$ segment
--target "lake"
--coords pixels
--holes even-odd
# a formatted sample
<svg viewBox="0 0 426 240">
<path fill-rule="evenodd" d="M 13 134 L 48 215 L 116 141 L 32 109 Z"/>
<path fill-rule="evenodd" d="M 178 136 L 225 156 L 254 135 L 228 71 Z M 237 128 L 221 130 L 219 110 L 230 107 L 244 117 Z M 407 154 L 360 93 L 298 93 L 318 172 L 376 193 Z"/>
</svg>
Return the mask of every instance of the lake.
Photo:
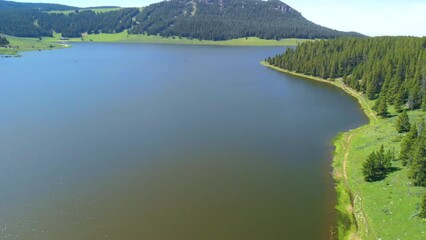
<svg viewBox="0 0 426 240">
<path fill-rule="evenodd" d="M 331 173 L 332 139 L 339 132 L 358 127 L 368 122 L 355 99 L 333 86 L 286 75 L 260 65 L 260 60 L 284 51 L 285 47 L 229 47 L 135 44 L 89 44 L 75 44 L 70 49 L 25 53 L 22 58 L 0 59 L 0 239 L 47 240 L 143 239 L 152 240 L 230 240 L 327 239 L 335 221 L 335 195 Z"/>
</svg>

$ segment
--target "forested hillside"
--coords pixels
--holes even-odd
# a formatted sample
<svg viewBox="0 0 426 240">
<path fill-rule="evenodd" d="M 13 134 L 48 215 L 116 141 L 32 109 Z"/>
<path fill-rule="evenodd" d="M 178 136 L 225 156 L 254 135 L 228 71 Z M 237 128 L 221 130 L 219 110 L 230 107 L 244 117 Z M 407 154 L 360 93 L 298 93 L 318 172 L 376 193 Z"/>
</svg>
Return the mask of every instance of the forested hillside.
<svg viewBox="0 0 426 240">
<path fill-rule="evenodd" d="M 260 1 L 262 0 L 172 0 L 153 4 L 145 8 L 143 12 L 136 18 L 139 24 L 132 29 L 130 33 L 137 33 L 158 34 L 162 36 L 179 36 L 193 38 L 212 40 L 222 40 L 252 36 L 267 39 L 300 38 L 310 39 L 317 38 L 331 38 L 350 35 L 357 36 L 361 36 L 356 33 L 348 33 L 332 30 L 315 24 L 307 20 L 296 10 L 278 0 Z"/>
<path fill-rule="evenodd" d="M 0 10 L 13 9 L 36 9 L 46 11 L 52 11 L 54 10 L 58 11 L 69 10 L 74 10 L 78 8 L 64 5 L 56 4 L 36 3 L 23 3 L 10 1 L 0 0 Z"/>
<path fill-rule="evenodd" d="M 65 37 L 79 37 L 85 33 L 116 33 L 128 29 L 130 34 L 138 34 L 159 35 L 165 37 L 174 36 L 210 40 L 225 40 L 246 37 L 256 37 L 264 39 L 301 38 L 307 39 L 320 38 L 326 39 L 341 36 L 362 36 L 359 34 L 336 31 L 315 24 L 307 20 L 297 11 L 279 0 L 262 1 L 258 0 L 171 0 L 150 5 L 141 11 L 137 8 L 131 8 L 99 13 L 92 11 L 77 11 L 78 8 L 55 4 L 28 4 L 5 1 L 0 0 L 0 33 L 21 37 L 35 37 L 52 36 L 54 31 L 60 33 Z M 77 10 L 68 14 L 61 13 L 56 10 Z M 55 9 L 56 12 L 48 12 Z"/>
<path fill-rule="evenodd" d="M 68 14 L 58 13 L 53 14 L 38 10 L 32 9 L 6 10 L 0 11 L 0 33 L 21 37 L 34 37 L 53 36 L 53 31 L 61 33 L 65 37 L 81 37 L 81 33 L 108 33 L 121 32 L 132 27 L 132 19 L 139 13 L 139 9 L 135 8 L 126 8 L 118 10 L 100 13 L 96 13 L 93 11 L 82 11 Z"/>
</svg>

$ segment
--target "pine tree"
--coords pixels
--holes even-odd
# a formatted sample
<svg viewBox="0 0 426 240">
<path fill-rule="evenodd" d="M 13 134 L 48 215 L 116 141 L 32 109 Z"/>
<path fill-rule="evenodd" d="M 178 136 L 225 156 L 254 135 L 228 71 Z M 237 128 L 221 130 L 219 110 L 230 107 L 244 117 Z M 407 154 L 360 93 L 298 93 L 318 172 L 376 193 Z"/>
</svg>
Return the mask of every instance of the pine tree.
<svg viewBox="0 0 426 240">
<path fill-rule="evenodd" d="M 421 109 L 424 111 L 426 111 L 426 90 L 425 93 L 423 95 L 422 104 L 421 105 Z"/>
<path fill-rule="evenodd" d="M 385 167 L 387 170 L 387 171 L 391 168 L 392 164 L 392 162 L 397 160 L 395 156 L 395 152 L 390 150 L 387 150 L 384 156 L 385 158 Z"/>
<path fill-rule="evenodd" d="M 426 218 L 426 194 L 424 194 L 422 200 L 421 206 L 421 210 L 419 214 L 419 217 L 422 218 Z"/>
<path fill-rule="evenodd" d="M 0 47 L 3 47 L 9 44 L 9 41 L 4 37 L 0 36 Z"/>
<path fill-rule="evenodd" d="M 384 147 L 382 144 L 379 150 L 376 154 L 376 169 L 378 177 L 383 178 L 387 175 L 388 170 L 391 166 L 391 162 L 393 158 L 393 157 L 390 152 L 385 153 Z"/>
<path fill-rule="evenodd" d="M 422 131 L 418 136 L 414 144 L 414 146 L 412 154 L 413 158 L 411 167 L 410 176 L 413 180 L 414 184 L 417 186 L 422 186 L 426 187 L 426 129 L 423 125 L 423 129 Z"/>
<path fill-rule="evenodd" d="M 409 132 L 407 134 L 403 140 L 401 144 L 401 148 L 400 157 L 399 157 L 402 162 L 403 166 L 405 166 L 411 162 L 411 152 L 413 145 L 416 140 L 418 134 L 417 127 L 414 125 L 412 125 Z"/>
<path fill-rule="evenodd" d="M 377 175 L 376 168 L 377 157 L 376 152 L 372 152 L 368 157 L 366 161 L 363 163 L 363 167 L 362 171 L 364 176 L 365 181 L 370 182 L 376 181 L 375 180 Z"/>
<path fill-rule="evenodd" d="M 396 128 L 399 134 L 400 133 L 407 132 L 409 131 L 411 126 L 408 115 L 406 111 L 403 111 L 399 116 L 396 123 Z"/>
<path fill-rule="evenodd" d="M 363 168 L 362 170 L 364 177 L 365 181 L 370 182 L 381 180 L 385 178 L 392 164 L 391 162 L 395 159 L 394 155 L 389 149 L 385 154 L 384 146 L 382 145 L 378 151 L 374 151 L 368 156 L 366 160 L 363 164 Z"/>
<path fill-rule="evenodd" d="M 388 116 L 389 115 L 387 103 L 386 97 L 383 95 L 381 96 L 380 96 L 373 107 L 376 112 L 378 116 L 380 116 L 384 118 Z"/>
<path fill-rule="evenodd" d="M 407 96 L 404 84 L 403 86 L 401 86 L 398 92 L 395 96 L 394 101 L 395 108 L 397 112 L 401 112 L 403 108 L 403 106 L 406 102 L 406 96 Z"/>
</svg>

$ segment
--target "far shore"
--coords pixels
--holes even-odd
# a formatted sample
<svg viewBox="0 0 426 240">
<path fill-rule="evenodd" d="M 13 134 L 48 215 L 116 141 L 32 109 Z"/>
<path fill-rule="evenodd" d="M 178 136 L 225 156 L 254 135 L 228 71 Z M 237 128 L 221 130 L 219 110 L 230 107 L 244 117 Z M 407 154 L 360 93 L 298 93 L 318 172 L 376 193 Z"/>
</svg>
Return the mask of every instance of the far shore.
<svg viewBox="0 0 426 240">
<path fill-rule="evenodd" d="M 296 46 L 301 43 L 313 40 L 305 39 L 299 39 L 293 38 L 289 39 L 273 40 L 262 39 L 255 37 L 251 37 L 219 41 L 193 39 L 178 37 L 165 37 L 142 34 L 135 35 L 122 32 L 123 33 L 105 34 L 98 34 L 84 35 L 80 38 L 62 38 L 61 34 L 55 33 L 53 37 L 31 38 L 23 38 L 10 36 L 6 36 L 10 43 L 10 47 L 6 48 L 0 48 L 0 55 L 7 56 L 5 55 L 11 56 L 16 55 L 21 52 L 32 51 L 39 51 L 66 48 L 70 47 L 70 43 L 126 43 L 149 44 L 170 44 L 193 45 L 227 46 L 257 46 L 261 47 L 274 46 Z"/>
</svg>

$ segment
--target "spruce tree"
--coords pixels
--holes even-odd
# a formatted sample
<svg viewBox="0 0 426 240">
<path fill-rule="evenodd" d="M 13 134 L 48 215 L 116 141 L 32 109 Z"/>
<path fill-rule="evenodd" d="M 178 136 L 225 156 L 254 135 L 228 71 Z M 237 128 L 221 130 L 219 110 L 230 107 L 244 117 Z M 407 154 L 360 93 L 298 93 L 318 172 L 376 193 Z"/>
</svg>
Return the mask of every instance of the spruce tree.
<svg viewBox="0 0 426 240">
<path fill-rule="evenodd" d="M 396 128 L 398 132 L 399 133 L 408 132 L 410 129 L 411 125 L 409 119 L 409 117 L 406 111 L 403 111 L 398 117 L 396 124 Z"/>
<path fill-rule="evenodd" d="M 377 181 L 385 178 L 388 172 L 391 167 L 392 162 L 395 158 L 393 153 L 389 150 L 385 152 L 383 144 L 378 151 L 374 151 L 368 156 L 366 160 L 363 164 L 363 168 L 362 170 L 364 177 L 365 181 L 370 182 Z"/>
<path fill-rule="evenodd" d="M 372 152 L 367 158 L 365 162 L 363 163 L 363 167 L 362 171 L 364 176 L 365 181 L 370 182 L 371 182 L 375 181 L 377 176 L 376 167 L 377 157 L 376 152 Z"/>
<path fill-rule="evenodd" d="M 401 144 L 400 159 L 402 162 L 403 166 L 405 166 L 411 162 L 411 157 L 412 153 L 411 152 L 413 145 L 416 140 L 418 134 L 417 127 L 414 125 L 412 125 L 409 132 L 407 134 L 404 138 Z"/>
<path fill-rule="evenodd" d="M 385 153 L 384 147 L 382 144 L 378 152 L 377 150 L 376 157 L 376 168 L 377 176 L 380 178 L 384 178 L 386 175 L 388 171 L 388 170 L 391 166 L 391 162 L 393 158 L 393 157 L 390 152 Z"/>
<path fill-rule="evenodd" d="M 401 86 L 398 92 L 395 96 L 394 98 L 394 102 L 395 108 L 397 112 L 401 112 L 402 111 L 404 106 L 403 106 L 406 102 L 406 91 L 404 86 Z"/>
<path fill-rule="evenodd" d="M 3 47 L 9 44 L 9 42 L 5 37 L 1 37 L 0 35 L 0 47 Z"/>
<path fill-rule="evenodd" d="M 423 111 L 426 111 L 426 92 L 423 96 L 421 108 Z"/>
<path fill-rule="evenodd" d="M 426 218 L 426 194 L 424 194 L 422 200 L 421 206 L 421 210 L 419 214 L 419 217 L 422 218 Z"/>
<path fill-rule="evenodd" d="M 410 176 L 413 180 L 413 181 L 416 186 L 422 186 L 426 187 L 426 127 L 425 129 L 424 126 L 422 131 L 418 136 L 414 144 L 414 146 L 412 154 L 413 158 L 411 167 Z"/>
<path fill-rule="evenodd" d="M 389 115 L 387 103 L 386 97 L 383 95 L 379 97 L 374 106 L 374 110 L 376 111 L 377 115 L 382 117 L 385 118 Z"/>
</svg>

